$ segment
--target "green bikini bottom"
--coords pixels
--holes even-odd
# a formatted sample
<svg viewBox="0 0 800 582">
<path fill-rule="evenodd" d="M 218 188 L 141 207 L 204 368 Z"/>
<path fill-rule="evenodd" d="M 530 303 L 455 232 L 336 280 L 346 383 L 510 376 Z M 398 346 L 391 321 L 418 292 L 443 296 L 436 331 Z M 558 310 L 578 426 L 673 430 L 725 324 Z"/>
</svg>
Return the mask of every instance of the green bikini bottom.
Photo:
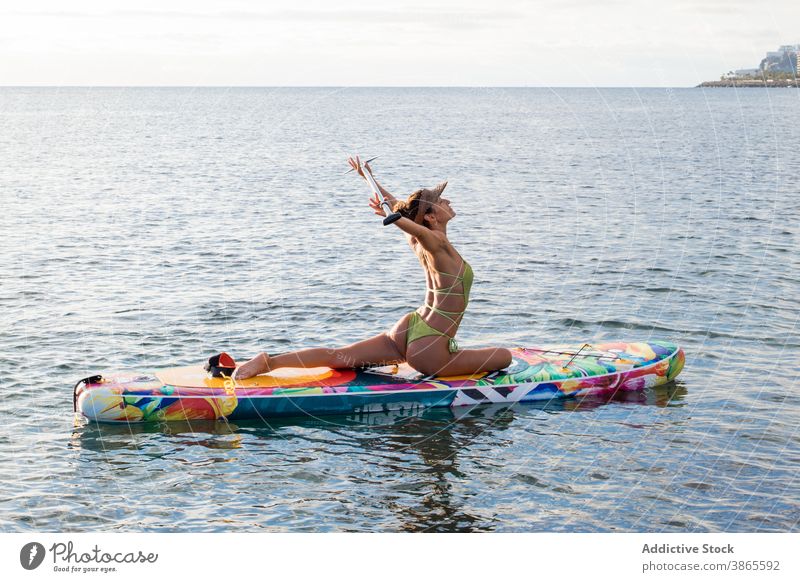
<svg viewBox="0 0 800 582">
<path fill-rule="evenodd" d="M 458 349 L 457 341 L 446 334 L 432 327 L 414 310 L 408 322 L 406 347 L 415 341 L 422 338 L 436 335 L 448 338 L 448 349 L 450 353 L 455 353 Z"/>
</svg>

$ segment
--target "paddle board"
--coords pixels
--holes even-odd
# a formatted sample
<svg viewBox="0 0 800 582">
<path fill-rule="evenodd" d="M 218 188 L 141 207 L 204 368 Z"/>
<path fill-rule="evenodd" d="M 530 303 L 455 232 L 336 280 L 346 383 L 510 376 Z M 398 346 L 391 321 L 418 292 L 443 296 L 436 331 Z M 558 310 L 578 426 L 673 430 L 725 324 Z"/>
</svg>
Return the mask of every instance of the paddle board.
<svg viewBox="0 0 800 582">
<path fill-rule="evenodd" d="M 74 393 L 75 410 L 86 418 L 100 422 L 153 422 L 199 420 L 234 420 L 294 416 L 364 413 L 484 404 L 509 404 L 643 389 L 672 381 L 682 370 L 685 359 L 683 350 L 668 341 L 612 342 L 512 349 L 513 364 L 503 371 L 456 377 L 426 377 L 406 365 L 361 369 L 282 369 L 242 381 L 212 377 L 201 365 L 157 370 L 151 373 L 125 373 L 94 376 L 77 383 Z"/>
</svg>

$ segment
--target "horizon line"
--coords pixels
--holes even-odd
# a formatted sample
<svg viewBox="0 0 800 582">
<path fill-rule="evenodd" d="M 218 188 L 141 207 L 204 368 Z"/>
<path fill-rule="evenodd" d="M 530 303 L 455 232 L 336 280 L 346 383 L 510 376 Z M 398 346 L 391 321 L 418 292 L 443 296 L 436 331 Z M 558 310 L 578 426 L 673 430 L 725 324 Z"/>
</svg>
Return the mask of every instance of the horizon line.
<svg viewBox="0 0 800 582">
<path fill-rule="evenodd" d="M 87 88 L 110 89 L 158 88 L 189 89 L 227 89 L 231 88 L 274 89 L 290 88 L 295 89 L 307 88 L 312 89 L 453 89 L 568 89 L 686 89 L 701 88 L 699 84 L 691 86 L 675 85 L 645 85 L 641 86 L 603 85 L 150 85 L 146 84 L 122 85 L 109 85 L 99 84 L 95 85 L 75 84 L 52 85 L 48 84 L 0 84 L 0 88 Z"/>
</svg>

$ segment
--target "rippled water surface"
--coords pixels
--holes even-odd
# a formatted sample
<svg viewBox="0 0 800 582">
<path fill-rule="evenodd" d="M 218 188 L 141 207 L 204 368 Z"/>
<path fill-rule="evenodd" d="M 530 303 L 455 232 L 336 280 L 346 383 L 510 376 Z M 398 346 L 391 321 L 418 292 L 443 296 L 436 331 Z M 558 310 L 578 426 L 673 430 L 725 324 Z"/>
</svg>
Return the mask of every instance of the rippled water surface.
<svg viewBox="0 0 800 582">
<path fill-rule="evenodd" d="M 0 362 L 3 366 L 0 445 L 0 530 L 10 531 L 797 531 L 800 518 L 798 407 L 798 237 L 800 233 L 800 95 L 796 90 L 362 89 L 1 89 L 0 94 Z M 476 271 L 471 305 L 458 336 L 464 347 L 661 338 L 679 342 L 687 351 L 687 365 L 677 384 L 618 399 L 465 410 L 437 410 L 410 417 L 383 415 L 233 424 L 199 423 L 138 427 L 75 424 L 70 391 L 76 379 L 101 370 L 143 370 L 196 363 L 222 348 L 242 357 L 261 351 L 346 343 L 379 333 L 420 303 L 425 285 L 421 270 L 396 228 L 382 228 L 368 208 L 366 186 L 344 170 L 348 153 L 377 154 L 376 175 L 398 195 L 449 177 L 448 195 L 459 214 L 449 227 L 450 238 Z"/>
</svg>

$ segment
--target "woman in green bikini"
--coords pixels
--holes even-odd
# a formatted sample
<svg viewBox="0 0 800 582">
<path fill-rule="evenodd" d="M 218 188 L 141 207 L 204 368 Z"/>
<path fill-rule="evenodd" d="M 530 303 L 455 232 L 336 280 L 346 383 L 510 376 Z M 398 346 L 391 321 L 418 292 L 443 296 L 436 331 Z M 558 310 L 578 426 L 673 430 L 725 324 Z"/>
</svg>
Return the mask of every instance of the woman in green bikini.
<svg viewBox="0 0 800 582">
<path fill-rule="evenodd" d="M 427 285 L 426 301 L 423 306 L 401 318 L 389 331 L 342 348 L 311 348 L 270 356 L 263 352 L 236 369 L 235 378 L 244 379 L 282 367 L 312 367 L 351 368 L 372 365 L 388 365 L 407 361 L 411 367 L 426 375 L 455 376 L 502 369 L 510 365 L 512 360 L 510 350 L 502 348 L 458 349 L 455 336 L 466 308 L 473 279 L 472 268 L 461 257 L 447 238 L 446 230 L 448 222 L 456 215 L 448 200 L 440 197 L 446 185 L 445 181 L 432 189 L 418 189 L 404 201 L 399 201 L 379 184 L 382 195 L 401 216 L 394 224 L 405 232 L 409 245 L 425 269 Z M 347 160 L 360 176 L 372 170 L 357 157 Z M 379 216 L 386 216 L 376 194 L 369 205 Z"/>
</svg>

